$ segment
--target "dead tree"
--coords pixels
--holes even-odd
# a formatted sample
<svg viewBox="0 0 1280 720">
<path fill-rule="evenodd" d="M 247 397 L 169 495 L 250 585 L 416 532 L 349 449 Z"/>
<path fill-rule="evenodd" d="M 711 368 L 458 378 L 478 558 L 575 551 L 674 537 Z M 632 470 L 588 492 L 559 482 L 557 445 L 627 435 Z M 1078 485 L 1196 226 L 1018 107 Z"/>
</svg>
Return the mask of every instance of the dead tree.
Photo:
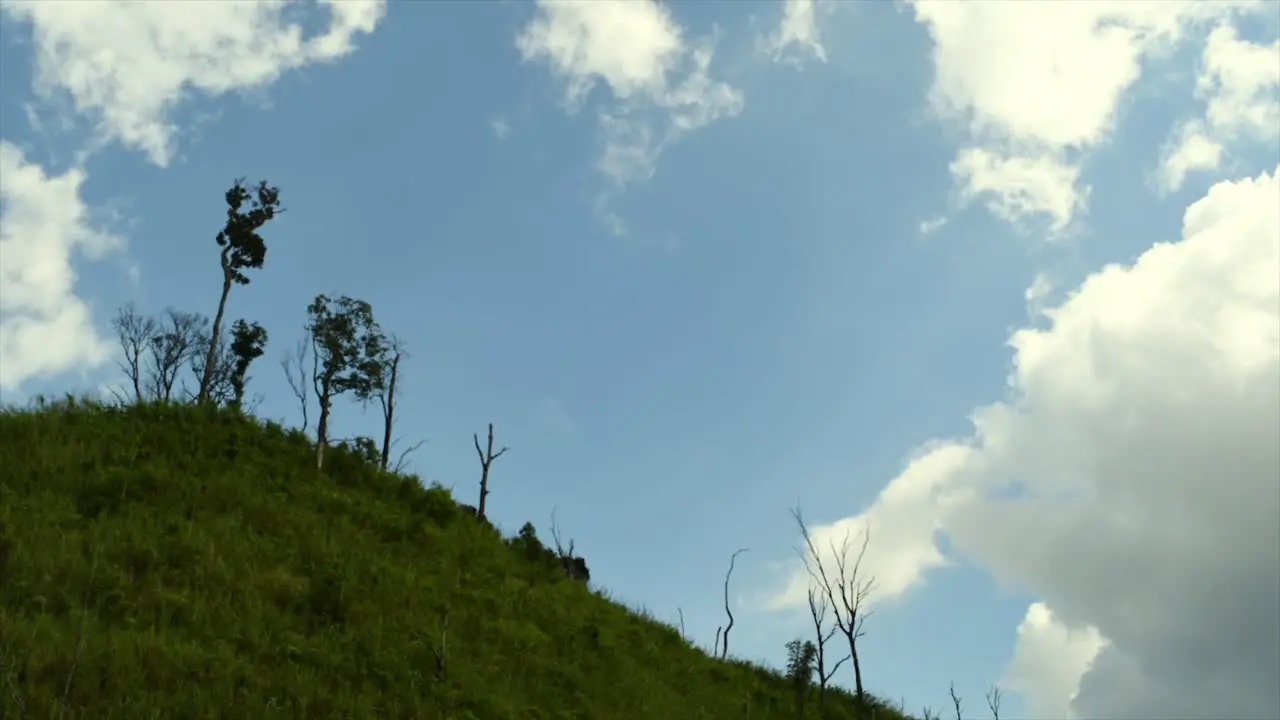
<svg viewBox="0 0 1280 720">
<path fill-rule="evenodd" d="M 1000 710 L 1002 698 L 1002 691 L 998 686 L 994 685 L 986 692 L 986 700 L 994 720 L 1000 720 Z"/>
<path fill-rule="evenodd" d="M 585 559 L 575 554 L 575 547 L 574 540 L 570 539 L 567 549 L 563 546 L 555 515 L 557 511 L 553 508 L 551 516 L 551 526 L 550 530 L 557 555 L 563 570 L 569 579 L 585 582 L 590 581 L 590 571 L 586 564 Z"/>
<path fill-rule="evenodd" d="M 954 685 L 954 681 L 952 681 L 949 688 L 949 694 L 953 704 L 955 715 L 955 720 L 963 720 L 962 715 L 962 711 L 961 700 L 956 693 Z"/>
<path fill-rule="evenodd" d="M 397 337 L 393 336 L 388 339 L 386 346 L 387 355 L 383 372 L 383 385 L 377 389 L 375 394 L 379 401 L 384 422 L 384 430 L 380 456 L 380 468 L 400 473 L 404 468 L 407 457 L 423 445 L 426 441 L 420 441 L 401 451 L 394 466 L 390 466 L 390 453 L 402 438 L 393 438 L 393 433 L 398 396 L 399 365 L 402 359 L 409 358 L 403 342 Z"/>
<path fill-rule="evenodd" d="M 481 519 L 485 518 L 487 496 L 489 492 L 488 485 L 489 474 L 492 463 L 510 448 L 504 446 L 495 453 L 493 449 L 494 445 L 494 433 L 493 424 L 489 422 L 487 447 L 483 451 L 479 442 L 478 435 L 472 434 L 475 448 L 480 460 L 482 472 L 480 482 L 479 502 L 477 508 L 477 517 Z"/>
<path fill-rule="evenodd" d="M 308 385 L 304 368 L 311 353 L 307 338 L 303 337 L 298 341 L 292 354 L 286 353 L 282 358 L 280 363 L 292 392 L 298 401 L 301 412 L 302 423 L 301 427 L 304 433 L 308 431 L 309 423 L 308 408 L 309 404 Z M 318 372 L 316 365 L 318 359 L 312 355 L 312 374 L 317 376 Z"/>
<path fill-rule="evenodd" d="M 202 337 L 208 325 L 208 319 L 197 313 L 189 313 L 167 308 L 160 322 L 156 322 L 149 346 L 150 368 L 149 386 L 151 394 L 156 400 L 172 401 L 174 388 L 177 383 L 179 372 L 201 349 Z"/>
<path fill-rule="evenodd" d="M 860 577 L 861 567 L 869 541 L 869 527 L 864 533 L 860 549 L 853 563 L 849 562 L 850 536 L 846 534 L 839 549 L 831 540 L 830 546 L 835 566 L 833 573 L 829 573 L 814 544 L 799 508 L 794 508 L 792 514 L 802 534 L 804 546 L 800 553 L 811 579 L 826 598 L 832 609 L 837 628 L 847 641 L 854 671 L 856 697 L 861 706 L 866 701 L 859 655 L 857 651 L 857 640 L 864 635 L 863 624 L 872 613 L 866 608 L 867 600 L 874 586 L 874 578 Z"/>
<path fill-rule="evenodd" d="M 717 645 L 720 650 L 720 658 L 723 659 L 727 657 L 729 634 L 734 624 L 734 617 L 730 609 L 729 596 L 729 586 L 731 575 L 735 565 L 737 556 L 748 551 L 748 548 L 741 548 L 732 553 L 730 565 L 724 580 L 724 607 L 729 621 L 721 634 L 721 629 L 717 627 Z"/>
<path fill-rule="evenodd" d="M 807 593 L 807 598 L 815 633 L 815 660 L 819 686 L 819 713 L 821 717 L 825 712 L 825 695 L 829 682 L 841 665 L 851 657 L 847 654 L 830 668 L 826 668 L 826 646 L 838 629 L 834 623 L 826 628 L 826 615 L 828 608 L 827 596 L 811 585 Z"/>
<path fill-rule="evenodd" d="M 153 318 L 140 314 L 131 302 L 120 308 L 112 321 L 112 327 L 116 331 L 124 357 L 119 363 L 129 380 L 133 391 L 135 402 L 141 402 L 144 396 L 143 381 L 143 353 L 150 348 L 156 331 L 156 323 Z"/>
</svg>

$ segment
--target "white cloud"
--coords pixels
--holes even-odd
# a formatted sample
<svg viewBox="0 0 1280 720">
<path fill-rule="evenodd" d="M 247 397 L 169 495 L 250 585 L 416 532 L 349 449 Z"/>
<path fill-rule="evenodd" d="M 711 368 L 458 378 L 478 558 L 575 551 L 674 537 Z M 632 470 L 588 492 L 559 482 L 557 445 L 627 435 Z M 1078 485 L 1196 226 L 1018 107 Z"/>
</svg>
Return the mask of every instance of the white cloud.
<svg viewBox="0 0 1280 720">
<path fill-rule="evenodd" d="M 799 62 L 801 57 L 808 55 L 822 62 L 826 62 L 827 57 L 817 20 L 819 9 L 828 6 L 830 1 L 818 0 L 782 0 L 783 10 L 778 27 L 771 33 L 760 39 L 759 47 L 776 62 L 786 61 Z"/>
<path fill-rule="evenodd" d="M 691 43 L 667 8 L 652 0 L 594 0 L 583 2 L 557 2 L 538 0 L 534 16 L 516 37 L 516 46 L 524 61 L 543 61 L 565 86 L 565 105 L 571 112 L 580 109 L 597 85 L 606 85 L 614 101 L 599 114 L 605 146 L 598 167 L 619 187 L 652 177 L 659 154 L 684 135 L 722 118 L 738 114 L 743 106 L 742 93 L 723 82 L 711 79 L 709 72 L 715 41 L 714 35 Z"/>
<path fill-rule="evenodd" d="M 1031 284 L 1024 293 L 1028 317 L 1033 319 L 1043 313 L 1045 300 L 1053 290 L 1054 286 L 1048 275 L 1042 272 L 1036 274 Z"/>
<path fill-rule="evenodd" d="M 1025 227 L 1029 219 L 1038 216 L 1050 218 L 1048 229 L 1051 236 L 1064 231 L 1077 211 L 1087 203 L 1089 188 L 1077 188 L 1080 166 L 1066 163 L 1051 155 L 1007 155 L 976 147 L 963 149 L 951 164 L 950 171 L 961 185 L 961 201 L 968 202 L 980 197 L 986 198 L 988 209 L 997 216 L 1018 227 Z"/>
<path fill-rule="evenodd" d="M 999 582 L 1037 595 L 1061 625 L 1107 642 L 1081 680 L 1073 708 L 1079 717 L 1280 717 L 1275 681 L 1280 669 L 1280 455 L 1275 448 L 1280 432 L 1280 170 L 1273 173 L 1217 185 L 1185 212 L 1181 241 L 1155 244 L 1130 266 L 1113 265 L 1096 272 L 1059 305 L 1044 312 L 1048 328 L 1018 330 L 1009 341 L 1015 355 L 1008 400 L 974 410 L 972 437 L 927 445 L 863 515 L 882 531 L 874 572 L 888 574 L 890 590 L 918 584 L 925 570 L 945 562 L 932 537 L 943 531 L 958 553 L 988 570 Z M 1011 670 L 1040 703 L 1065 702 L 1060 664 L 1039 676 L 1022 661 Z M 796 601 L 790 578 L 783 600 Z"/>
<path fill-rule="evenodd" d="M 328 28 L 316 35 L 304 38 L 301 26 L 285 17 L 293 3 L 250 0 L 223 0 L 219 2 L 127 2 L 123 0 L 99 0 L 95 2 L 38 2 L 4 3 L 0 9 L 11 18 L 31 23 L 35 43 L 35 90 L 44 100 L 67 99 L 76 114 L 93 119 L 99 142 L 117 141 L 146 153 L 153 163 L 165 167 L 173 156 L 177 128 L 172 117 L 175 106 L 191 91 L 215 97 L 234 91 L 260 88 L 276 80 L 283 72 L 315 62 L 333 61 L 351 52 L 356 34 L 371 32 L 385 12 L 385 0 L 318 0 L 330 13 Z"/>
<path fill-rule="evenodd" d="M 1173 0 L 1099 0 L 1087 2 L 964 3 L 918 0 L 912 4 L 918 21 L 927 25 L 934 41 L 935 80 L 929 97 L 936 114 L 967 126 L 972 144 L 962 149 L 952 169 L 966 199 L 983 198 L 1001 218 L 1047 217 L 1052 229 L 1064 230 L 1086 205 L 1088 187 L 1079 187 L 1079 153 L 1105 143 L 1114 127 L 1119 100 L 1141 75 L 1143 61 L 1168 52 L 1192 27 L 1251 8 L 1266 8 L 1265 2 L 1250 0 L 1196 3 Z"/>
<path fill-rule="evenodd" d="M 74 255 L 94 260 L 123 247 L 123 241 L 92 226 L 78 191 L 87 177 L 77 168 L 51 178 L 39 165 L 26 160 L 21 150 L 6 141 L 0 141 L 0 272 L 0 391 L 11 392 L 33 377 L 100 365 L 110 357 L 111 345 L 96 333 L 88 305 L 75 294 L 76 274 L 72 265 Z"/>
<path fill-rule="evenodd" d="M 1268 45 L 1241 40 L 1230 25 L 1219 25 L 1209 36 L 1203 52 L 1202 66 L 1195 92 L 1206 104 L 1204 117 L 1186 121 L 1178 127 L 1166 147 L 1158 175 L 1159 189 L 1165 193 L 1179 190 L 1189 172 L 1220 170 L 1228 145 L 1255 139 L 1274 142 L 1280 139 L 1280 39 Z"/>
<path fill-rule="evenodd" d="M 939 216 L 934 218 L 923 221 L 919 225 L 918 230 L 921 235 L 929 235 L 936 232 L 945 226 L 948 222 L 947 216 Z"/>
<path fill-rule="evenodd" d="M 1028 714 L 1032 717 L 1056 720 L 1073 717 L 1071 704 L 1077 693 L 1079 680 L 1106 644 L 1094 627 L 1072 629 L 1065 626 L 1054 617 L 1052 611 L 1042 603 L 1032 603 L 1018 628 L 1014 653 L 1000 684 L 1002 688 L 1023 694 Z"/>
<path fill-rule="evenodd" d="M 490 128 L 494 135 L 499 139 L 505 139 L 509 134 L 511 129 L 509 124 L 504 118 L 493 118 L 489 124 Z"/>
</svg>

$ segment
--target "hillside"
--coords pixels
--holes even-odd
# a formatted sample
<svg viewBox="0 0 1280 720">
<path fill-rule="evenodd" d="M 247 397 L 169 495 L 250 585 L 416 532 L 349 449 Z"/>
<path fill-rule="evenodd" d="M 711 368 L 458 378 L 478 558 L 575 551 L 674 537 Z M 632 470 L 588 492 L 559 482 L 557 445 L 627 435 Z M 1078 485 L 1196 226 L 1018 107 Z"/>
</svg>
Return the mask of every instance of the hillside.
<svg viewBox="0 0 1280 720">
<path fill-rule="evenodd" d="M 611 601 L 561 572 L 556 556 L 528 535 L 508 540 L 460 509 L 444 489 L 423 487 L 417 479 L 382 472 L 349 450 L 335 449 L 318 475 L 307 436 L 230 410 L 170 403 L 117 407 L 70 401 L 0 414 L 0 718 L 386 718 L 674 720 L 797 718 L 796 690 L 784 675 L 744 663 L 716 661 L 681 638 L 679 631 Z M 829 692 L 827 718 L 871 718 L 871 708 L 857 714 L 853 697 Z M 876 702 L 876 720 L 897 719 L 900 715 Z M 811 697 L 804 715 L 818 717 Z"/>
</svg>

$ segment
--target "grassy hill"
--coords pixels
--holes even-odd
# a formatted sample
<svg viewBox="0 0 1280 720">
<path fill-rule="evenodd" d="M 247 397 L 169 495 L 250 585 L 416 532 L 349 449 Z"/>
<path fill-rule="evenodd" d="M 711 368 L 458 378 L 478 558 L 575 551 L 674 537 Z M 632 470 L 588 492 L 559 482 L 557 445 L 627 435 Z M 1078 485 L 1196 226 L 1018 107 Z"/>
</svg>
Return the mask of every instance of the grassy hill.
<svg viewBox="0 0 1280 720">
<path fill-rule="evenodd" d="M 165 403 L 120 407 L 68 401 L 0 414 L 0 718 L 334 718 L 696 720 L 797 718 L 796 691 L 782 674 L 740 662 L 714 660 L 667 625 L 623 607 L 564 575 L 554 554 L 529 537 L 507 539 L 459 508 L 444 489 L 423 487 L 417 479 L 382 472 L 350 451 L 336 449 L 318 475 L 305 435 L 228 410 Z M 871 707 L 857 713 L 853 697 L 838 691 L 828 699 L 829 719 L 872 718 Z M 902 717 L 876 701 L 875 720 Z M 812 696 L 805 716 L 818 717 Z"/>
</svg>

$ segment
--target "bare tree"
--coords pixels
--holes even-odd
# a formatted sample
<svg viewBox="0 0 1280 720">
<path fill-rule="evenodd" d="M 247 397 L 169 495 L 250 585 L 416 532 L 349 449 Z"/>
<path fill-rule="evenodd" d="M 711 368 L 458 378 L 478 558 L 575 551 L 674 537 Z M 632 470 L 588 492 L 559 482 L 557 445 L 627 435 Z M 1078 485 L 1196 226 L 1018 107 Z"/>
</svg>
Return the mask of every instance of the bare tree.
<svg viewBox="0 0 1280 720">
<path fill-rule="evenodd" d="M 734 624 L 734 617 L 730 609 L 729 596 L 729 583 L 738 555 L 748 551 L 748 548 L 740 548 L 732 554 L 730 564 L 724 580 L 724 606 L 728 619 L 727 625 L 723 629 L 717 628 L 717 638 L 716 645 L 719 650 L 721 659 L 727 658 L 729 633 Z M 713 655 L 716 653 L 713 648 Z"/>
<path fill-rule="evenodd" d="M 955 720 L 963 720 L 962 715 L 962 711 L 961 700 L 956 693 L 954 685 L 954 681 L 952 681 L 949 688 L 949 694 L 953 704 L 955 715 Z"/>
<path fill-rule="evenodd" d="M 208 319 L 197 313 L 185 313 L 172 308 L 167 308 L 160 321 L 156 322 L 148 349 L 150 362 L 148 386 L 154 399 L 168 401 L 173 399 L 173 391 L 181 368 L 195 357 L 200 351 L 203 334 L 207 331 Z"/>
<path fill-rule="evenodd" d="M 309 398 L 305 372 L 310 346 L 306 338 L 300 338 L 292 354 L 287 353 L 283 355 L 280 363 L 292 392 L 299 403 L 301 414 L 303 432 L 307 432 L 309 424 L 308 415 Z M 313 375 L 316 370 L 313 366 Z"/>
<path fill-rule="evenodd" d="M 863 539 L 857 557 L 849 563 L 850 538 L 847 532 L 839 548 L 832 539 L 830 546 L 835 565 L 834 572 L 829 573 L 818 552 L 798 507 L 792 510 L 792 514 L 801 532 L 805 546 L 800 553 L 812 581 L 816 582 L 832 608 L 837 628 L 847 641 L 855 678 L 855 691 L 859 704 L 864 704 L 866 699 L 856 641 L 864 635 L 863 624 L 872 613 L 866 608 L 867 600 L 874 586 L 874 578 L 861 577 L 861 567 L 869 541 L 870 534 L 869 527 L 863 534 Z"/>
<path fill-rule="evenodd" d="M 390 455 L 393 448 L 402 438 L 393 438 L 395 411 L 398 401 L 398 385 L 400 361 L 409 357 L 402 340 L 394 335 L 387 342 L 387 355 L 383 372 L 384 385 L 378 388 L 375 394 L 379 400 L 384 422 L 384 431 L 379 464 L 384 471 L 390 469 L 396 472 L 401 472 L 409 455 L 423 445 L 425 441 L 419 441 L 401 452 L 394 467 L 389 467 Z"/>
<path fill-rule="evenodd" d="M 472 434 L 475 448 L 480 460 L 482 471 L 480 482 L 479 500 L 477 508 L 477 518 L 485 519 L 487 497 L 490 492 L 488 488 L 489 473 L 492 463 L 510 448 L 504 446 L 495 454 L 493 450 L 494 444 L 494 434 L 493 423 L 488 423 L 488 437 L 486 449 L 482 450 L 477 434 Z"/>
<path fill-rule="evenodd" d="M 825 711 L 825 695 L 828 684 L 841 665 L 851 657 L 847 654 L 829 668 L 826 667 L 826 646 L 838 629 L 834 623 L 827 627 L 826 620 L 828 605 L 826 596 L 812 585 L 808 589 L 807 598 L 815 633 L 815 664 L 819 685 L 819 712 L 821 716 Z"/>
<path fill-rule="evenodd" d="M 1000 716 L 1000 710 L 1002 698 L 1002 690 L 997 686 L 993 684 L 986 694 L 986 700 L 994 720 L 999 720 Z"/>
<path fill-rule="evenodd" d="M 556 518 L 556 508 L 552 509 L 550 534 L 551 533 L 556 552 L 566 576 L 573 580 L 589 581 L 590 573 L 584 558 L 576 555 L 574 540 L 570 539 L 567 549 L 563 546 Z"/>
<path fill-rule="evenodd" d="M 124 356 L 119 364 L 131 383 L 135 402 L 141 402 L 144 396 L 143 377 L 143 354 L 151 345 L 156 329 L 156 323 L 153 318 L 140 314 L 133 302 L 119 308 L 112 322 L 112 328 L 116 331 Z"/>
<path fill-rule="evenodd" d="M 283 210 L 279 202 L 279 190 L 263 181 L 251 192 L 244 184 L 244 178 L 236 179 L 224 196 L 227 206 L 225 227 L 215 237 L 220 249 L 220 265 L 223 279 L 220 298 L 209 336 L 211 341 L 205 351 L 205 358 L 196 399 L 198 403 L 207 400 L 217 367 L 216 359 L 228 295 L 233 284 L 249 284 L 248 276 L 243 273 L 247 269 L 258 269 L 263 266 L 267 250 L 265 242 L 260 233 L 261 228 Z M 249 202 L 249 210 L 242 209 Z"/>
</svg>

